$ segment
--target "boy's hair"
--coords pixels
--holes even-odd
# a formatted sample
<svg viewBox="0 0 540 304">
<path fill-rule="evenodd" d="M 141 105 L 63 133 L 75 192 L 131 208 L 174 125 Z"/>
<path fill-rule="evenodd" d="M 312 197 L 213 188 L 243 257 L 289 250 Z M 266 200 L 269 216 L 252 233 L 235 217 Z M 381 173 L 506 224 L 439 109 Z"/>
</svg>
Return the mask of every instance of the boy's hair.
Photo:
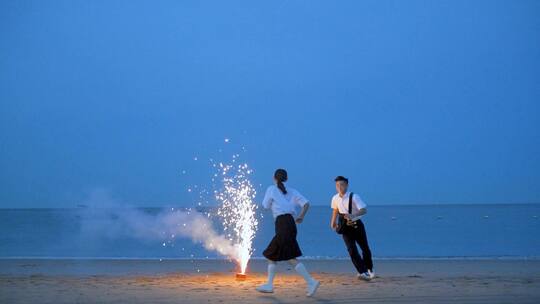
<svg viewBox="0 0 540 304">
<path fill-rule="evenodd" d="M 344 181 L 348 184 L 348 179 L 343 176 L 338 176 L 335 178 L 335 182 Z"/>
</svg>

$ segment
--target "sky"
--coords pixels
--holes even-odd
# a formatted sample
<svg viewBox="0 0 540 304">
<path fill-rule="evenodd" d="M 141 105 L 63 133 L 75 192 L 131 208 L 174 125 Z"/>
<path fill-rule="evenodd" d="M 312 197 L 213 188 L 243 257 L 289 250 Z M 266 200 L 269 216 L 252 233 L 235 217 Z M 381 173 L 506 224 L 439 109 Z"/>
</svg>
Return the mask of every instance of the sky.
<svg viewBox="0 0 540 304">
<path fill-rule="evenodd" d="M 540 203 L 540 1 L 531 1 L 213 1 L 68 1 L 0 1 L 0 208 L 53 207 L 75 207 L 98 191 L 135 206 L 192 206 L 196 198 L 185 190 L 193 184 L 210 187 L 209 158 L 224 159 L 237 152 L 253 169 L 252 181 L 257 187 L 259 201 L 276 168 L 287 168 L 290 184 L 315 204 L 328 205 L 335 190 L 333 179 L 337 175 L 349 176 L 351 189 L 362 196 L 368 205 L 405 204 Z"/>
</svg>

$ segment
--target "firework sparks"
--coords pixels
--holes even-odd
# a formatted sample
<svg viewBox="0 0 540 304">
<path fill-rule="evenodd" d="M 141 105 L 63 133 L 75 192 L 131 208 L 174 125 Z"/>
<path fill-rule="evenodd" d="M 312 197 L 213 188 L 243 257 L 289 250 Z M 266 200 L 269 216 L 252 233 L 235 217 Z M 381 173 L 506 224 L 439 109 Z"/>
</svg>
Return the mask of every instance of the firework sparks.
<svg viewBox="0 0 540 304">
<path fill-rule="evenodd" d="M 253 252 L 252 244 L 258 225 L 255 212 L 258 207 L 254 203 L 256 192 L 249 179 L 252 170 L 244 163 L 238 164 L 238 155 L 233 156 L 233 165 L 228 165 L 221 163 L 217 167 L 222 178 L 223 186 L 222 191 L 216 191 L 216 199 L 222 203 L 217 213 L 222 219 L 225 232 L 229 238 L 237 247 L 237 255 L 235 258 L 239 265 L 241 274 L 245 274 L 248 262 Z"/>
</svg>

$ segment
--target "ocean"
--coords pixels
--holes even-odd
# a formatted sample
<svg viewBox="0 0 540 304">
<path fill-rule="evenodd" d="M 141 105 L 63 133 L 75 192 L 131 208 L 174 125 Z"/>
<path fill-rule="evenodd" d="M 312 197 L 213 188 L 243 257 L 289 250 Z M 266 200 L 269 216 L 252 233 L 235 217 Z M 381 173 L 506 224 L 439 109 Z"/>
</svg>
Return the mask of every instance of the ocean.
<svg viewBox="0 0 540 304">
<path fill-rule="evenodd" d="M 363 218 L 372 252 L 375 259 L 419 258 L 540 258 L 540 204 L 502 205 L 473 205 L 445 205 L 369 206 L 367 215 Z M 143 238 L 123 233 L 110 233 L 109 227 L 123 211 L 119 209 L 106 213 L 107 221 L 102 220 L 102 212 L 95 218 L 97 212 L 89 212 L 88 208 L 68 209 L 0 209 L 0 258 L 30 257 L 35 258 L 74 258 L 163 259 L 214 259 L 223 257 L 186 238 L 176 237 L 173 241 L 165 237 Z M 331 208 L 322 206 L 313 206 L 309 211 L 304 222 L 298 226 L 298 240 L 305 257 L 323 259 L 348 258 L 347 252 L 341 237 L 329 228 Z M 274 233 L 273 220 L 270 212 L 259 209 L 257 216 L 259 220 L 259 228 L 253 243 L 253 258 L 262 258 L 261 254 Z M 167 210 L 156 208 L 143 208 L 138 210 L 151 216 Z M 218 219 L 213 219 L 215 231 L 221 234 L 221 225 Z"/>
</svg>

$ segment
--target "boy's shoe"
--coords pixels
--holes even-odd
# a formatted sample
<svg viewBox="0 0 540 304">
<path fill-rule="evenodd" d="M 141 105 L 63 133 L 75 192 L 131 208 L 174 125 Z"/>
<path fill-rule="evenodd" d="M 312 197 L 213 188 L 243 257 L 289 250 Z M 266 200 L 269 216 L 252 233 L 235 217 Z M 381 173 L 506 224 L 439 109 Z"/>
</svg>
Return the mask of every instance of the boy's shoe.
<svg viewBox="0 0 540 304">
<path fill-rule="evenodd" d="M 360 280 L 369 281 L 371 280 L 371 278 L 368 272 L 363 272 L 365 273 L 357 274 L 357 278 Z"/>
</svg>

